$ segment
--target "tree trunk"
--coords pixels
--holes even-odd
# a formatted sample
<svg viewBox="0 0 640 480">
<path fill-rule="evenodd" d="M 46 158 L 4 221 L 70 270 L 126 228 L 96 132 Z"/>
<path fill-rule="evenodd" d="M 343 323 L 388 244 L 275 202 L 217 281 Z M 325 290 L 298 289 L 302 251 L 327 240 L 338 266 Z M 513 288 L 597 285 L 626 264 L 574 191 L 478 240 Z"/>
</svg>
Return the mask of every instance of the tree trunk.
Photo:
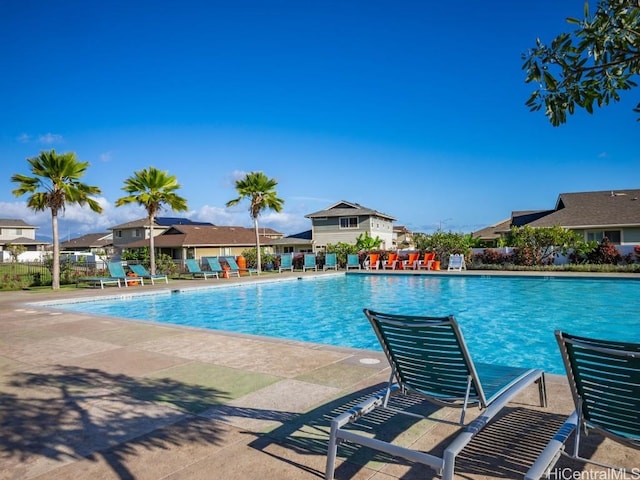
<svg viewBox="0 0 640 480">
<path fill-rule="evenodd" d="M 258 218 L 254 216 L 254 227 L 256 239 L 256 251 L 257 267 L 257 271 L 259 275 L 261 271 L 261 251 L 260 246 L 259 233 Z"/>
<path fill-rule="evenodd" d="M 155 257 L 154 234 L 154 216 L 150 214 L 149 219 L 149 227 L 150 237 L 149 241 L 150 249 L 149 253 L 150 257 L 150 273 L 155 276 L 156 272 Z"/>
<path fill-rule="evenodd" d="M 52 225 L 53 247 L 52 280 L 52 289 L 56 290 L 60 289 L 60 251 L 59 244 L 58 221 L 57 211 L 52 210 Z"/>
</svg>

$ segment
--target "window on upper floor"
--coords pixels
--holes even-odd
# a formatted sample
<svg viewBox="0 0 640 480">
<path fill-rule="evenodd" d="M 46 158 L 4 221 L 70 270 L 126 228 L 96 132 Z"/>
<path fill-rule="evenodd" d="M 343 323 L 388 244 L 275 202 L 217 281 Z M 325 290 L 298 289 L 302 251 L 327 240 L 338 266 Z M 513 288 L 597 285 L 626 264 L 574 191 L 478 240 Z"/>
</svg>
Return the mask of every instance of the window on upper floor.
<svg viewBox="0 0 640 480">
<path fill-rule="evenodd" d="M 340 228 L 343 229 L 353 229 L 358 228 L 358 217 L 343 217 L 341 218 L 340 219 Z"/>
<path fill-rule="evenodd" d="M 284 246 L 283 249 L 283 253 L 287 254 L 288 253 L 294 253 L 294 247 L 292 246 Z"/>
<path fill-rule="evenodd" d="M 116 230 L 115 232 L 115 236 L 118 238 L 122 238 L 123 237 L 123 233 L 122 230 Z"/>
<path fill-rule="evenodd" d="M 598 231 L 587 231 L 587 241 L 594 241 L 601 242 L 605 236 L 613 244 L 621 244 L 621 231 L 617 230 L 600 230 Z"/>
<path fill-rule="evenodd" d="M 141 237 L 142 235 L 142 230 L 140 229 L 135 229 L 133 232 L 133 237 Z"/>
<path fill-rule="evenodd" d="M 15 234 L 18 235 L 22 235 L 22 229 L 20 228 L 16 228 L 15 230 Z"/>
</svg>

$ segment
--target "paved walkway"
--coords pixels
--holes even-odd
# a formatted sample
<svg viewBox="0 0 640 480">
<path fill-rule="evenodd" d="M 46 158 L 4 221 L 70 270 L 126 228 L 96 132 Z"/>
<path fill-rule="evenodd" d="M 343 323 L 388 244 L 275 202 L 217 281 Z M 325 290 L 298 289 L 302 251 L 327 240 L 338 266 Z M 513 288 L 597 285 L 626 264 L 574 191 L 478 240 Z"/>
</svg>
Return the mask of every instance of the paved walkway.
<svg viewBox="0 0 640 480">
<path fill-rule="evenodd" d="M 302 480 L 324 478 L 329 419 L 382 386 L 389 373 L 387 363 L 379 352 L 338 348 L 66 312 L 32 306 L 32 302 L 201 286 L 208 282 L 256 281 L 256 277 L 236 279 L 186 280 L 141 287 L 95 289 L 83 288 L 53 292 L 0 292 L 0 479 L 74 480 L 79 479 L 204 479 Z M 564 377 L 552 376 L 548 380 L 549 408 L 536 407 L 537 390 L 533 387 L 505 409 L 502 416 L 479 435 L 459 457 L 457 472 L 461 479 L 519 479 L 572 407 Z M 392 479 L 437 478 L 431 470 L 401 461 L 386 462 L 369 450 L 344 448 L 341 452 L 335 478 L 386 480 Z M 392 419 L 378 427 L 399 443 L 438 453 L 444 440 L 454 431 L 452 425 L 422 420 L 400 430 Z M 597 459 L 619 463 L 629 469 L 640 468 L 640 454 L 593 435 L 588 446 Z M 460 412 L 434 408 L 435 418 L 455 419 Z M 560 463 L 572 469 L 584 467 Z"/>
</svg>

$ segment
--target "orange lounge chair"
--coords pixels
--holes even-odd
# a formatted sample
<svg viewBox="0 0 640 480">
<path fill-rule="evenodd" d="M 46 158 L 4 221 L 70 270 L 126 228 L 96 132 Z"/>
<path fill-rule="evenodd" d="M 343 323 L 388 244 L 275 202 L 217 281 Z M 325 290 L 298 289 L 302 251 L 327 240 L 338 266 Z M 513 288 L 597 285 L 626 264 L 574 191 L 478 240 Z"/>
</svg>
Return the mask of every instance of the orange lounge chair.
<svg viewBox="0 0 640 480">
<path fill-rule="evenodd" d="M 435 260 L 435 253 L 431 252 L 429 253 L 425 253 L 424 256 L 423 260 L 419 261 L 417 265 L 417 269 L 422 269 L 431 270 L 432 266 L 432 264 Z"/>
<path fill-rule="evenodd" d="M 407 260 L 403 261 L 402 265 L 403 269 L 407 270 L 411 269 L 413 270 L 417 269 L 417 265 L 419 260 L 420 254 L 418 253 L 410 253 Z"/>
<path fill-rule="evenodd" d="M 365 269 L 368 270 L 379 270 L 380 263 L 379 258 L 379 254 L 370 254 L 366 256 L 365 265 Z"/>
<path fill-rule="evenodd" d="M 386 262 L 385 260 L 382 264 L 383 269 L 390 269 L 395 270 L 397 266 L 398 262 L 398 253 L 389 253 Z"/>
</svg>

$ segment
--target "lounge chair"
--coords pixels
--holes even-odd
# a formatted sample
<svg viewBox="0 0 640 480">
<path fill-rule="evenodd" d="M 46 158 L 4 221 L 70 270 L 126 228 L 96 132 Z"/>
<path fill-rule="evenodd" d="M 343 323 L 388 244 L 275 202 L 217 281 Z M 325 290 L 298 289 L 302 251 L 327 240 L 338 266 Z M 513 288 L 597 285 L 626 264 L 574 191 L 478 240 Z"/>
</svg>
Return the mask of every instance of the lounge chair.
<svg viewBox="0 0 640 480">
<path fill-rule="evenodd" d="M 372 254 L 368 254 L 364 262 L 364 266 L 366 270 L 379 270 L 380 265 L 379 256 L 381 255 L 370 253 Z"/>
<path fill-rule="evenodd" d="M 431 270 L 433 262 L 435 261 L 435 253 L 433 252 L 426 252 L 428 253 L 424 253 L 424 255 L 423 260 L 418 261 L 417 265 L 417 269 L 419 270 L 423 269 L 427 270 Z"/>
<path fill-rule="evenodd" d="M 280 260 L 279 273 L 282 273 L 283 270 L 289 270 L 292 272 L 294 271 L 293 262 L 293 255 L 289 253 L 290 254 L 283 254 L 280 256 Z"/>
<path fill-rule="evenodd" d="M 101 289 L 104 289 L 105 285 L 113 284 L 121 287 L 120 279 L 118 278 L 102 276 L 93 276 L 91 277 L 79 277 L 76 281 L 76 287 L 78 287 L 80 283 L 85 283 L 94 286 L 100 285 Z"/>
<path fill-rule="evenodd" d="M 553 467 L 561 455 L 585 463 L 590 463 L 618 471 L 619 467 L 604 464 L 581 456 L 579 451 L 581 436 L 587 434 L 589 430 L 599 433 L 619 443 L 640 450 L 640 344 L 601 340 L 575 336 L 556 330 L 555 335 L 561 352 L 574 403 L 576 409 L 567 419 L 527 473 L 525 479 L 537 479 L 547 474 Z M 572 454 L 565 452 L 565 443 L 575 429 L 575 434 Z"/>
<path fill-rule="evenodd" d="M 220 259 L 217 257 L 204 257 L 208 264 L 212 272 L 215 272 L 218 276 L 219 279 L 221 275 L 223 278 L 229 278 L 232 274 L 240 278 L 240 273 L 238 268 L 234 270 L 228 264 L 226 269 L 220 262 Z"/>
<path fill-rule="evenodd" d="M 219 278 L 218 273 L 213 271 L 203 271 L 200 267 L 196 259 L 186 259 L 185 264 L 187 267 L 188 271 L 192 276 L 193 278 L 202 277 L 205 279 L 208 279 L 208 277 L 212 277 Z"/>
<path fill-rule="evenodd" d="M 156 280 L 163 280 L 168 284 L 168 276 L 164 274 L 156 274 L 152 275 L 142 264 L 129 264 L 129 267 L 132 271 L 136 275 L 145 279 L 149 279 L 154 286 Z"/>
<path fill-rule="evenodd" d="M 253 273 L 258 273 L 257 269 L 250 268 L 246 267 L 245 268 L 241 268 L 233 256 L 225 256 L 221 258 L 223 258 L 231 269 L 231 271 L 235 271 L 239 272 L 239 276 L 244 272 L 248 272 L 250 277 Z"/>
<path fill-rule="evenodd" d="M 332 420 L 325 479 L 333 479 L 338 442 L 347 441 L 432 467 L 446 480 L 454 479 L 455 458 L 462 450 L 503 407 L 525 388 L 537 381 L 541 405 L 546 407 L 546 391 L 543 370 L 474 363 L 468 351 L 461 331 L 454 317 L 431 317 L 385 314 L 365 309 L 364 313 L 371 323 L 391 366 L 391 374 L 387 388 Z M 369 430 L 363 435 L 355 429 L 343 429 L 349 424 L 378 409 L 422 418 L 426 418 L 388 404 L 392 395 L 416 395 L 438 405 L 461 408 L 460 429 L 451 442 L 447 445 L 442 458 L 377 439 Z M 475 420 L 464 426 L 465 411 L 469 405 L 476 405 L 484 410 Z"/>
<path fill-rule="evenodd" d="M 382 265 L 383 269 L 388 269 L 395 270 L 397 266 L 398 262 L 398 253 L 393 252 L 395 253 L 389 253 L 387 258 L 386 260 L 382 262 Z"/>
<path fill-rule="evenodd" d="M 325 256 L 325 262 L 323 266 L 323 271 L 325 271 L 329 269 L 333 269 L 337 271 L 338 267 L 337 262 L 337 254 L 335 253 L 326 253 Z"/>
<path fill-rule="evenodd" d="M 420 254 L 418 253 L 410 253 L 409 255 L 408 253 L 408 258 L 402 262 L 402 269 L 407 270 L 413 269 L 411 270 L 417 269 L 417 262 L 418 264 Z"/>
<path fill-rule="evenodd" d="M 361 266 L 358 254 L 348 254 L 347 257 L 346 269 L 348 270 L 352 268 L 356 268 L 360 270 Z"/>
<path fill-rule="evenodd" d="M 315 254 L 304 254 L 303 273 L 307 270 L 312 270 L 317 271 L 317 267 L 316 256 Z"/>
<path fill-rule="evenodd" d="M 125 288 L 129 286 L 129 284 L 136 285 L 140 284 L 144 286 L 144 280 L 142 277 L 134 276 L 128 276 L 125 272 L 124 268 L 121 262 L 108 262 L 107 265 L 111 277 L 118 279 L 125 284 Z"/>
<path fill-rule="evenodd" d="M 463 254 L 451 254 L 449 257 L 449 261 L 447 269 L 449 271 L 461 271 L 466 268 L 465 259 Z"/>
</svg>

